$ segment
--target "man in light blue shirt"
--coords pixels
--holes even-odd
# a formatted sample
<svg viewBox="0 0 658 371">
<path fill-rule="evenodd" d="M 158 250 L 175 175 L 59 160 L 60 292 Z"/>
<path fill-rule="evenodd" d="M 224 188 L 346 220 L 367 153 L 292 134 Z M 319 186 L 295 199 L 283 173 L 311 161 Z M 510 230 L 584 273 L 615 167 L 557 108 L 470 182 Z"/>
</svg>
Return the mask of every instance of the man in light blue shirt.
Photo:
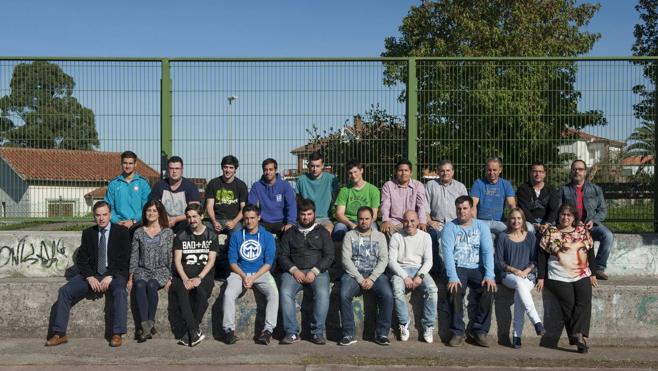
<svg viewBox="0 0 658 371">
<path fill-rule="evenodd" d="M 486 177 L 475 180 L 471 189 L 471 195 L 477 219 L 485 221 L 493 233 L 497 235 L 506 230 L 506 224 L 502 221 L 505 205 L 506 203 L 511 209 L 516 207 L 516 202 L 515 195 L 512 184 L 507 180 L 500 177 L 503 165 L 501 160 L 495 156 L 487 160 L 486 165 Z"/>
<path fill-rule="evenodd" d="M 339 191 L 339 185 L 336 177 L 332 174 L 324 171 L 324 158 L 319 152 L 313 152 L 308 159 L 308 172 L 297 179 L 296 190 L 299 199 L 308 199 L 313 201 L 316 206 L 316 217 L 315 222 L 321 225 L 331 233 L 333 230 L 333 223 L 329 218 L 332 202 Z"/>
<path fill-rule="evenodd" d="M 496 290 L 493 253 L 493 243 L 489 227 L 482 221 L 473 218 L 473 199 L 468 196 L 459 196 L 455 202 L 457 218 L 446 225 L 443 230 L 441 243 L 448 282 L 448 297 L 452 321 L 450 327 L 453 336 L 449 343 L 450 346 L 461 346 L 464 340 L 465 328 L 463 317 L 464 298 L 467 286 L 470 290 L 468 307 L 469 317 L 469 338 L 478 345 L 485 347 L 489 346 L 486 337 L 490 327 L 493 298 L 493 294 Z"/>
<path fill-rule="evenodd" d="M 105 197 L 105 201 L 109 204 L 112 211 L 112 217 L 111 222 L 122 225 L 128 228 L 134 228 L 136 223 L 141 222 L 142 208 L 149 199 L 151 191 L 148 181 L 144 178 L 136 171 L 137 155 L 131 151 L 125 151 L 121 155 L 122 174 L 112 180 L 108 185 Z"/>
</svg>

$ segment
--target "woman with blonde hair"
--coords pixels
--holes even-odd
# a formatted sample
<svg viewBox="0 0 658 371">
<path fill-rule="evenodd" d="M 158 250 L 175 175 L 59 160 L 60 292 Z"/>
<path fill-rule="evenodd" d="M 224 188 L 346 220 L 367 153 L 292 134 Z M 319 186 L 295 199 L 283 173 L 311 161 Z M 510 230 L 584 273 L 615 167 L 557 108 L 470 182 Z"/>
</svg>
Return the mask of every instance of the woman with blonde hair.
<svg viewBox="0 0 658 371">
<path fill-rule="evenodd" d="M 537 259 L 536 239 L 534 233 L 528 233 L 524 212 L 518 208 L 513 208 L 508 216 L 506 232 L 499 235 L 496 241 L 496 250 L 495 255 L 496 265 L 504 285 L 509 288 L 515 290 L 514 303 L 514 313 L 513 336 L 512 344 L 514 348 L 520 348 L 525 314 L 532 321 L 537 335 L 543 335 L 545 330 L 537 312 L 533 301 L 531 291 L 535 284 L 535 270 Z"/>
</svg>

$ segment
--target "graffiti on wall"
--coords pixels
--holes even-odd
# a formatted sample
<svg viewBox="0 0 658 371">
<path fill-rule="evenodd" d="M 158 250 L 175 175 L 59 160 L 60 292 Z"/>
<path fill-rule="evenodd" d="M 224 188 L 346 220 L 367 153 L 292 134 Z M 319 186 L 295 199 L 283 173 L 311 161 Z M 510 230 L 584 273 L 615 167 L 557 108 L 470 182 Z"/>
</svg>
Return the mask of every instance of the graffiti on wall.
<svg viewBox="0 0 658 371">
<path fill-rule="evenodd" d="M 54 238 L 31 236 L 23 236 L 21 237 L 8 240 L 4 238 L 0 243 L 0 275 L 8 275 L 19 274 L 29 276 L 43 276 L 60 275 L 67 267 L 71 265 L 73 252 L 71 248 L 67 249 L 67 245 L 64 238 Z"/>
</svg>

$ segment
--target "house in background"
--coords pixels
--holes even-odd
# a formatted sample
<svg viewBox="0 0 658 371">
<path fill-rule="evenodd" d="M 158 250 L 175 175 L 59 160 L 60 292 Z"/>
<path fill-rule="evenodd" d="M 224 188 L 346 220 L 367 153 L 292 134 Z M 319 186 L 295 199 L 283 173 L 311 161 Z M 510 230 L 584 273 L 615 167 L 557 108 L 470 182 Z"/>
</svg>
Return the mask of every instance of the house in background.
<svg viewBox="0 0 658 371">
<path fill-rule="evenodd" d="M 568 131 L 569 136 L 575 138 L 574 142 L 570 144 L 557 146 L 560 154 L 569 153 L 574 154 L 576 159 L 580 159 L 586 162 L 587 167 L 591 167 L 602 162 L 607 164 L 615 162 L 619 157 L 625 144 L 624 142 L 597 136 L 581 131 L 570 129 Z"/>
<path fill-rule="evenodd" d="M 107 184 L 121 172 L 120 152 L 107 152 L 49 149 L 0 147 L 0 217 L 44 217 L 67 216 L 84 216 L 90 214 L 93 203 L 103 198 Z M 137 171 L 152 184 L 160 177 L 159 172 L 138 159 Z"/>
<path fill-rule="evenodd" d="M 653 175 L 655 172 L 655 160 L 654 156 L 632 156 L 624 158 L 621 162 L 624 175 L 630 177 L 639 175 L 643 174 L 648 175 Z"/>
</svg>

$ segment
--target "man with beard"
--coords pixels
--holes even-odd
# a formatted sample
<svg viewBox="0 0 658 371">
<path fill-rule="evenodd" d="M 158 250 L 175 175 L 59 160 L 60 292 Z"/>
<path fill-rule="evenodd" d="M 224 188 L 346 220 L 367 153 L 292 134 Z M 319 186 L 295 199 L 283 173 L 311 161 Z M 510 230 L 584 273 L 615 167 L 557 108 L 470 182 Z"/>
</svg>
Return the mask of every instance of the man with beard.
<svg viewBox="0 0 658 371">
<path fill-rule="evenodd" d="M 281 176 L 277 171 L 278 164 L 275 159 L 269 158 L 262 161 L 262 168 L 263 174 L 260 180 L 254 183 L 248 195 L 248 204 L 254 205 L 258 206 L 261 211 L 261 225 L 268 231 L 280 238 L 285 231 L 292 227 L 297 213 L 296 206 L 296 198 L 294 189 Z"/>
<path fill-rule="evenodd" d="M 187 218 L 185 214 L 186 207 L 190 204 L 200 204 L 201 198 L 196 185 L 191 181 L 183 176 L 183 159 L 178 156 L 173 156 L 167 160 L 167 168 L 168 178 L 160 180 L 155 184 L 151 193 L 151 198 L 162 202 L 168 215 L 169 227 L 176 233 L 183 231 L 187 226 Z"/>
<path fill-rule="evenodd" d="M 286 344 L 291 344 L 299 341 L 299 330 L 296 315 L 296 295 L 305 286 L 310 286 L 313 292 L 313 315 L 311 323 L 311 337 L 310 341 L 316 344 L 325 344 L 325 322 L 329 305 L 330 279 L 327 270 L 331 265 L 334 259 L 334 246 L 329 232 L 315 221 L 315 205 L 313 201 L 304 198 L 299 204 L 298 225 L 293 227 L 284 233 L 278 258 L 279 265 L 283 272 L 281 276 L 281 293 L 280 297 L 284 329 L 286 334 L 281 343 Z"/>
<path fill-rule="evenodd" d="M 557 212 L 560 203 L 559 194 L 553 186 L 545 182 L 547 173 L 545 164 L 541 162 L 536 162 L 531 165 L 530 169 L 529 180 L 525 183 L 519 186 L 517 190 L 518 205 L 522 210 L 528 222 L 532 224 L 534 228 L 542 234 L 548 227 L 556 222 L 557 216 Z"/>
</svg>

